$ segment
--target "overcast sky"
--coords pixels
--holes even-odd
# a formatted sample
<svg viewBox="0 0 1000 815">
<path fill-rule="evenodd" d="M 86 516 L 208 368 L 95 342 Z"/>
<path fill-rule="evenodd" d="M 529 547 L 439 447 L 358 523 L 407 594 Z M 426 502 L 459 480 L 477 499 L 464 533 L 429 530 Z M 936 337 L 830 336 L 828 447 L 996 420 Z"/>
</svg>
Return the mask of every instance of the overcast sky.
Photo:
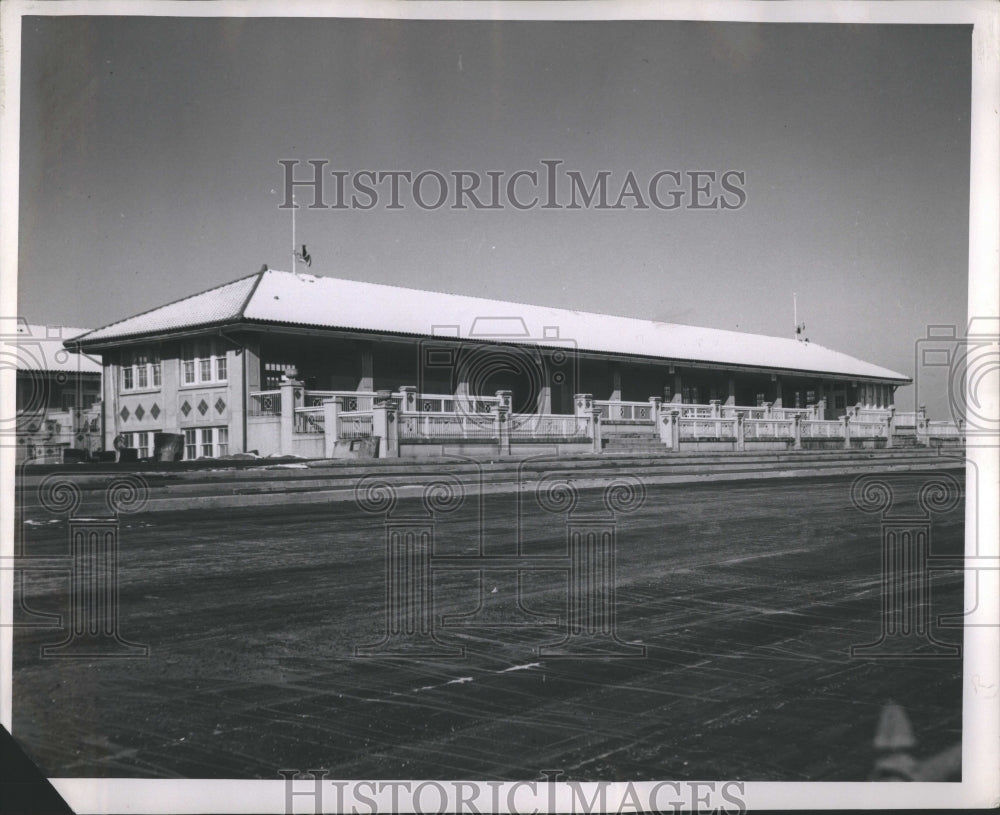
<svg viewBox="0 0 1000 815">
<path fill-rule="evenodd" d="M 308 245 L 316 274 L 791 337 L 793 291 L 811 340 L 913 376 L 915 343 L 930 324 L 965 323 L 968 262 L 970 27 L 637 22 L 497 22 L 36 17 L 23 20 L 19 312 L 33 322 L 95 327 L 269 266 L 289 269 L 290 215 L 282 209 L 282 159 L 327 159 L 330 169 L 423 172 L 539 170 L 541 160 L 556 159 L 587 177 L 608 170 L 614 191 L 630 170 L 642 181 L 660 170 L 745 172 L 746 205 L 737 210 L 420 210 L 305 210 L 297 212 L 297 238 Z"/>
</svg>

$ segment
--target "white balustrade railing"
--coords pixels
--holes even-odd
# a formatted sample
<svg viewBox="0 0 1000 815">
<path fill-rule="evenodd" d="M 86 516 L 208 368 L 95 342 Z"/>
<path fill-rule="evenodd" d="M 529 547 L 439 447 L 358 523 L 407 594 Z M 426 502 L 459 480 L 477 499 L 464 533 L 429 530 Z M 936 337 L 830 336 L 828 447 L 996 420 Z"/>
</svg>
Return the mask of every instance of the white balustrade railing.
<svg viewBox="0 0 1000 815">
<path fill-rule="evenodd" d="M 794 420 L 776 419 L 749 419 L 744 421 L 744 439 L 794 439 Z"/>
<path fill-rule="evenodd" d="M 702 439 L 735 440 L 737 436 L 737 419 L 707 419 L 687 417 L 682 416 L 678 419 L 678 431 L 680 439 Z"/>
<path fill-rule="evenodd" d="M 249 408 L 248 415 L 253 417 L 266 416 L 274 416 L 276 417 L 281 415 L 281 392 L 277 390 L 272 391 L 262 391 L 249 394 Z"/>
<path fill-rule="evenodd" d="M 520 414 L 511 416 L 509 420 L 509 434 L 511 439 L 552 438 L 591 438 L 591 419 L 587 417 L 558 414 Z"/>
<path fill-rule="evenodd" d="M 886 423 L 875 421 L 861 421 L 852 419 L 849 423 L 849 433 L 852 438 L 873 438 L 884 437 L 886 434 Z"/>
<path fill-rule="evenodd" d="M 836 420 L 805 420 L 801 422 L 800 431 L 801 438 L 843 438 L 843 422 Z"/>
<path fill-rule="evenodd" d="M 366 439 L 373 437 L 373 417 L 372 413 L 346 412 L 337 414 L 337 438 L 347 440 Z"/>
<path fill-rule="evenodd" d="M 492 415 L 478 415 L 459 413 L 423 413 L 403 413 L 398 416 L 398 431 L 400 440 L 499 439 L 499 432 L 496 420 Z"/>
<path fill-rule="evenodd" d="M 321 434 L 325 432 L 325 424 L 324 409 L 321 407 L 303 407 L 295 409 L 295 419 L 294 430 L 298 433 L 317 433 Z"/>
<path fill-rule="evenodd" d="M 371 411 L 377 394 L 373 391 L 336 391 L 306 390 L 304 397 L 304 406 L 309 407 L 321 407 L 325 401 L 334 398 L 340 398 L 340 409 L 346 412 L 360 412 Z"/>
<path fill-rule="evenodd" d="M 959 437 L 963 436 L 963 429 L 951 421 L 928 421 L 926 431 L 927 436 L 940 438 L 947 437 Z"/>
<path fill-rule="evenodd" d="M 495 396 L 485 396 L 434 394 L 414 393 L 412 400 L 409 393 L 396 394 L 400 399 L 401 410 L 405 413 L 415 412 L 420 413 L 443 414 L 471 414 L 478 415 L 491 413 L 499 403 L 499 398 Z"/>
<path fill-rule="evenodd" d="M 629 402 L 609 400 L 594 400 L 594 407 L 598 410 L 603 421 L 630 421 L 653 422 L 653 408 L 651 402 Z"/>
</svg>

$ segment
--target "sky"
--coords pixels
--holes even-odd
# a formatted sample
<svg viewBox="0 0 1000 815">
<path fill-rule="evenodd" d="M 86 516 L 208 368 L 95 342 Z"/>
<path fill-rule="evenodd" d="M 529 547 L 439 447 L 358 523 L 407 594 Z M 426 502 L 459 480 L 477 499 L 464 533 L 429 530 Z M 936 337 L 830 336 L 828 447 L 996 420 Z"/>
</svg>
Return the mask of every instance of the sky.
<svg viewBox="0 0 1000 815">
<path fill-rule="evenodd" d="M 33 17 L 23 22 L 18 312 L 34 323 L 98 326 L 259 270 L 291 267 L 291 217 L 283 201 L 283 160 L 328 162 L 328 170 L 475 172 L 541 170 L 541 160 L 559 160 L 588 179 L 605 170 L 615 191 L 630 170 L 643 182 L 660 170 L 744 172 L 745 205 L 734 210 L 454 209 L 298 209 L 297 243 L 307 243 L 315 274 L 781 336 L 793 336 L 793 292 L 810 340 L 917 378 L 922 400 L 944 419 L 943 386 L 915 368 L 915 346 L 933 324 L 965 324 L 967 311 L 971 27 L 663 22 L 601 22 Z M 915 400 L 911 388 L 901 391 L 897 404 Z"/>
</svg>

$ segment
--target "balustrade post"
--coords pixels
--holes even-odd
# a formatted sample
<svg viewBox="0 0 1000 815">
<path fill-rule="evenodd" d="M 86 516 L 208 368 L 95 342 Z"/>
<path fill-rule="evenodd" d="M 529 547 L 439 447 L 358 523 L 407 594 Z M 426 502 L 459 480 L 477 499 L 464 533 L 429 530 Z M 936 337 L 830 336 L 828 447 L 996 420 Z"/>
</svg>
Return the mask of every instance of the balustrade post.
<svg viewBox="0 0 1000 815">
<path fill-rule="evenodd" d="M 504 403 L 500 403 L 495 406 L 494 416 L 495 430 L 498 439 L 499 451 L 499 455 L 510 455 L 510 410 Z"/>
<path fill-rule="evenodd" d="M 771 413 L 772 403 L 764 401 L 762 405 L 764 413 L 763 414 L 763 418 L 767 418 L 767 419 L 771 418 Z"/>
<path fill-rule="evenodd" d="M 592 452 L 597 453 L 602 453 L 603 447 L 601 421 L 601 410 L 592 407 L 589 414 L 590 418 L 592 442 Z"/>
<path fill-rule="evenodd" d="M 652 422 L 656 423 L 658 417 L 662 406 L 662 397 L 654 396 L 649 397 L 650 407 L 650 417 Z"/>
<path fill-rule="evenodd" d="M 340 397 L 334 397 L 323 401 L 324 428 L 324 454 L 327 459 L 333 457 L 336 443 L 338 439 L 338 420 L 340 409 Z"/>
<path fill-rule="evenodd" d="M 801 426 L 802 418 L 801 414 L 797 413 L 793 415 L 793 449 L 799 450 L 802 448 L 801 439 Z"/>
<path fill-rule="evenodd" d="M 843 440 L 844 449 L 851 450 L 850 420 L 851 418 L 849 414 L 845 414 L 845 416 L 841 417 Z"/>
<path fill-rule="evenodd" d="M 670 449 L 675 452 L 679 452 L 680 450 L 680 411 L 673 408 L 670 412 Z"/>
<path fill-rule="evenodd" d="M 886 434 L 886 448 L 893 448 L 893 431 L 895 419 L 895 406 L 889 406 L 885 422 Z"/>
<path fill-rule="evenodd" d="M 745 450 L 745 411 L 737 411 L 736 418 L 736 449 L 741 452 Z"/>
<path fill-rule="evenodd" d="M 412 413 L 417 411 L 417 390 L 416 386 L 403 385 L 405 386 L 400 386 L 399 391 L 401 395 L 399 410 L 400 413 Z"/>
<path fill-rule="evenodd" d="M 574 394 L 575 416 L 589 417 L 593 408 L 593 398 L 592 394 Z"/>
<path fill-rule="evenodd" d="M 495 395 L 499 401 L 499 404 L 507 408 L 508 412 L 512 410 L 512 390 L 497 390 Z"/>
<path fill-rule="evenodd" d="M 304 387 L 302 381 L 285 377 L 280 383 L 281 405 L 280 430 L 281 445 L 280 452 L 284 455 L 291 455 L 294 451 L 293 441 L 295 432 L 296 408 L 303 406 L 304 398 Z"/>
<path fill-rule="evenodd" d="M 399 456 L 397 413 L 394 405 L 388 398 L 376 398 L 373 408 L 373 436 L 380 438 L 378 453 L 378 458 L 394 458 Z"/>
</svg>

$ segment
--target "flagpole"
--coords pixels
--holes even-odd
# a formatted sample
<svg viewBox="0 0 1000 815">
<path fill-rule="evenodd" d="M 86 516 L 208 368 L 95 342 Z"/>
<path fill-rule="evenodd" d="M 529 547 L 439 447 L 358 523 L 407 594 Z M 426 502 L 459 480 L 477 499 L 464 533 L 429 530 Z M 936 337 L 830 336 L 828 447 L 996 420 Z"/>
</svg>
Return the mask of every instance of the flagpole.
<svg viewBox="0 0 1000 815">
<path fill-rule="evenodd" d="M 290 271 L 294 274 L 296 271 L 296 245 L 295 222 L 295 211 L 297 207 L 294 194 L 293 193 L 291 225 L 292 227 L 291 260 L 291 264 Z"/>
</svg>

